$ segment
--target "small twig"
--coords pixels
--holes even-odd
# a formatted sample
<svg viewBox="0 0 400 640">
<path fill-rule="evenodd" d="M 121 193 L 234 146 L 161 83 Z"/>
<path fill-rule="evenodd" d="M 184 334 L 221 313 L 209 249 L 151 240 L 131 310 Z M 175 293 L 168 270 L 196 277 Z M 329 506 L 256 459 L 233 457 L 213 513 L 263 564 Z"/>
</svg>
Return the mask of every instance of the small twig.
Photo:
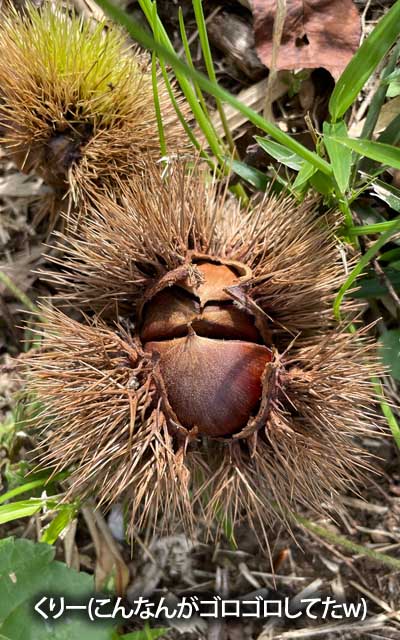
<svg viewBox="0 0 400 640">
<path fill-rule="evenodd" d="M 121 554 L 117 544 L 111 533 L 111 532 L 104 518 L 99 509 L 95 508 L 92 513 L 96 524 L 98 529 L 103 536 L 111 552 L 115 559 L 124 564 L 126 564 Z"/>
<path fill-rule="evenodd" d="M 354 564 L 353 558 L 347 556 L 338 549 L 335 545 L 328 541 L 322 538 L 315 533 L 309 531 L 310 535 L 316 540 L 319 545 L 321 545 L 331 553 L 336 556 L 336 559 L 338 559 L 352 572 L 356 575 L 361 582 L 363 582 L 363 578 L 360 572 Z"/>
<path fill-rule="evenodd" d="M 99 555 L 101 550 L 101 543 L 99 534 L 97 528 L 92 508 L 88 506 L 82 506 L 81 511 L 84 518 L 93 542 L 96 551 L 96 555 Z"/>
<path fill-rule="evenodd" d="M 221 594 L 222 597 L 227 598 L 229 594 L 228 583 L 228 577 L 227 570 L 217 567 L 215 583 L 216 592 Z M 219 620 L 209 625 L 208 632 L 207 640 L 225 640 L 226 636 L 226 624 L 224 620 Z"/>
<path fill-rule="evenodd" d="M 371 2 L 371 0 L 367 0 L 367 1 L 361 16 L 361 31 L 360 42 L 359 46 L 362 46 L 361 45 L 364 40 L 366 36 L 366 16 L 370 6 Z"/>
<path fill-rule="evenodd" d="M 272 121 L 274 120 L 272 110 L 272 98 L 276 79 L 278 74 L 277 67 L 278 56 L 286 17 L 286 0 L 277 0 L 277 6 L 273 29 L 273 41 L 270 66 L 263 113 L 264 119 Z"/>
<path fill-rule="evenodd" d="M 381 515 L 388 513 L 388 507 L 374 504 L 365 501 L 358 498 L 354 498 L 345 496 L 340 499 L 342 503 L 353 508 Z"/>
<path fill-rule="evenodd" d="M 366 596 L 372 601 L 376 603 L 382 609 L 387 613 L 393 615 L 394 611 L 388 604 L 369 590 L 364 587 L 356 582 L 350 579 L 349 583 L 355 588 Z M 394 616 L 396 619 L 400 619 L 398 614 Z"/>
</svg>

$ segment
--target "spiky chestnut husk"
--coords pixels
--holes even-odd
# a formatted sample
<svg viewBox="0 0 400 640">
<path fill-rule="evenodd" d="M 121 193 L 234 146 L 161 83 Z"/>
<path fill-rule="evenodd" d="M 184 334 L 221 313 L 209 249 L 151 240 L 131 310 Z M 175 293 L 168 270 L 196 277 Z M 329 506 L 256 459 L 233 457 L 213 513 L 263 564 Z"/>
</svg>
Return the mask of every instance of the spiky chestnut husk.
<svg viewBox="0 0 400 640">
<path fill-rule="evenodd" d="M 147 57 L 128 48 L 124 34 L 116 27 L 104 22 L 95 24 L 53 8 L 47 3 L 40 11 L 29 5 L 23 14 L 12 11 L 2 17 L 0 29 L 0 133 L 2 141 L 22 171 L 38 173 L 62 198 L 68 190 L 74 201 L 79 201 L 113 185 L 115 176 L 132 183 L 135 176 L 140 180 L 146 175 L 149 162 L 156 162 L 160 157 L 160 145 L 154 104 L 151 73 Z M 172 154 L 185 147 L 185 135 L 174 110 L 164 83 L 160 81 L 158 91 L 168 150 Z M 177 96 L 181 110 L 187 115 L 187 108 Z"/>
<path fill-rule="evenodd" d="M 373 393 L 370 376 L 378 370 L 369 339 L 336 326 L 331 313 L 332 297 L 343 276 L 334 235 L 336 221 L 320 217 L 315 203 L 267 197 L 244 214 L 235 203 L 215 193 L 214 187 L 176 167 L 164 181 L 154 172 L 152 187 L 133 199 L 127 190 L 122 204 L 103 200 L 86 215 L 84 234 L 60 239 L 65 254 L 59 270 L 52 277 L 70 303 L 96 312 L 77 323 L 59 310 L 43 310 L 48 322 L 42 327 L 43 347 L 29 359 L 28 388 L 43 403 L 41 461 L 60 470 L 71 466 L 72 493 L 97 495 L 100 502 L 113 502 L 124 494 L 131 498 L 131 525 L 169 528 L 182 521 L 190 532 L 197 513 L 210 524 L 221 511 L 235 523 L 244 514 L 252 525 L 263 532 L 274 513 L 285 520 L 288 509 L 300 503 L 319 510 L 327 500 L 353 483 L 366 464 L 356 438 L 374 430 Z"/>
</svg>

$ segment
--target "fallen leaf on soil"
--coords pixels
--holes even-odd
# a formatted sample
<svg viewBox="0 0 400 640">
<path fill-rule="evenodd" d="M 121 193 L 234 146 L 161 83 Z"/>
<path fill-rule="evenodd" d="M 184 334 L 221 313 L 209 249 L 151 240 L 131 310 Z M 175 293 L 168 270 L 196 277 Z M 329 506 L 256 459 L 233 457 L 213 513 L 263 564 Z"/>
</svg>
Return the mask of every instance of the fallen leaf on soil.
<svg viewBox="0 0 400 640">
<path fill-rule="evenodd" d="M 276 70 L 324 67 L 337 80 L 359 46 L 360 30 L 360 19 L 358 11 L 352 0 L 286 0 L 286 12 L 281 43 L 277 58 Z M 277 8 L 276 0 L 252 0 L 256 48 L 259 58 L 266 66 L 270 68 L 273 45 L 273 29 Z"/>
</svg>

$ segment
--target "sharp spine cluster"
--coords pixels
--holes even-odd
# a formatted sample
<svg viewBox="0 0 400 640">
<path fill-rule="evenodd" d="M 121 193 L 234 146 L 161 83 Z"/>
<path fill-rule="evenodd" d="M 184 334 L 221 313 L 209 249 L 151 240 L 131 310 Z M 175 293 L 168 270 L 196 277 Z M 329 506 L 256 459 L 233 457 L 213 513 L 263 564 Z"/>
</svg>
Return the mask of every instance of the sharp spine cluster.
<svg viewBox="0 0 400 640">
<path fill-rule="evenodd" d="M 101 502 L 111 503 L 124 495 L 130 498 L 132 527 L 148 523 L 169 529 L 181 522 L 192 532 L 197 513 L 211 526 L 221 508 L 234 523 L 244 514 L 259 532 L 276 515 L 286 521 L 288 510 L 301 503 L 315 509 L 351 484 L 367 465 L 356 439 L 375 430 L 374 393 L 370 377 L 379 370 L 369 338 L 337 325 L 330 310 L 334 293 L 343 278 L 335 238 L 336 217 L 322 218 L 313 200 L 299 204 L 290 199 L 267 196 L 244 213 L 230 197 L 222 196 L 197 167 L 192 174 L 178 161 L 163 178 L 155 167 L 151 179 L 139 194 L 122 185 L 121 203 L 102 198 L 89 208 L 84 232 L 59 239 L 64 256 L 50 278 L 58 287 L 61 301 L 89 313 L 78 323 L 59 310 L 43 311 L 49 320 L 43 328 L 43 349 L 30 360 L 29 388 L 43 403 L 42 423 L 47 436 L 42 446 L 43 460 L 57 469 L 73 467 L 71 493 L 95 493 Z M 249 353 L 253 364 L 264 349 L 266 354 L 251 374 L 260 386 L 254 401 L 249 374 L 241 361 L 241 375 L 230 377 L 229 369 Z M 220 411 L 226 415 L 226 402 L 235 418 L 242 408 L 248 419 L 214 421 Z M 213 303 L 206 323 L 193 321 L 193 313 L 208 309 L 206 301 Z M 212 377 L 226 388 L 212 391 Z M 231 334 L 232 316 L 238 333 Z M 182 321 L 189 308 L 189 322 Z"/>
</svg>

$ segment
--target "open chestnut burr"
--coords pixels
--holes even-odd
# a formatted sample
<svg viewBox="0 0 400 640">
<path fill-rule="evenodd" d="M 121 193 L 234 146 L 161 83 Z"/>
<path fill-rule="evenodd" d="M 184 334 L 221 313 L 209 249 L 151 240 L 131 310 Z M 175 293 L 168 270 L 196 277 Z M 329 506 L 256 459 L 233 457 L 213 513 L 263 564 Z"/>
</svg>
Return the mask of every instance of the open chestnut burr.
<svg viewBox="0 0 400 640">
<path fill-rule="evenodd" d="M 71 495 L 95 495 L 101 505 L 123 498 L 128 500 L 131 526 L 170 529 L 183 525 L 191 533 L 196 522 L 203 522 L 216 538 L 226 517 L 234 524 L 244 519 L 267 539 L 267 524 L 276 516 L 286 523 L 288 511 L 302 504 L 316 511 L 355 481 L 366 465 L 361 445 L 363 434 L 375 432 L 374 391 L 371 376 L 379 371 L 371 341 L 359 332 L 350 332 L 332 318 L 332 299 L 344 276 L 334 235 L 338 216 L 321 217 L 316 203 L 266 196 L 243 212 L 239 204 L 222 194 L 202 174 L 190 173 L 182 163 L 175 163 L 163 178 L 155 167 L 149 185 L 134 194 L 124 185 L 121 200 L 101 198 L 86 211 L 84 229 L 60 240 L 63 256 L 51 258 L 57 267 L 48 276 L 64 304 L 85 311 L 80 322 L 57 308 L 43 308 L 42 348 L 28 358 L 27 387 L 43 408 L 39 420 L 43 433 L 38 454 L 43 465 L 70 470 Z M 344 309 L 352 319 L 357 310 L 351 302 Z"/>
<path fill-rule="evenodd" d="M 271 344 L 266 322 L 260 309 L 258 319 L 236 304 L 234 298 L 235 287 L 240 290 L 240 282 L 251 276 L 245 266 L 238 263 L 223 263 L 206 256 L 192 256 L 187 269 L 189 274 L 182 279 L 182 270 L 177 269 L 177 281 L 171 286 L 173 272 L 168 274 L 168 285 L 155 293 L 143 308 L 140 336 L 144 349 L 159 355 L 159 383 L 165 396 L 164 404 L 174 423 L 190 431 L 193 438 L 198 434 L 213 437 L 231 436 L 242 432 L 256 415 L 259 421 L 266 416 L 258 416 L 263 392 L 268 384 L 268 374 L 272 357 L 271 349 L 265 344 Z M 163 286 L 162 280 L 156 288 Z"/>
</svg>

